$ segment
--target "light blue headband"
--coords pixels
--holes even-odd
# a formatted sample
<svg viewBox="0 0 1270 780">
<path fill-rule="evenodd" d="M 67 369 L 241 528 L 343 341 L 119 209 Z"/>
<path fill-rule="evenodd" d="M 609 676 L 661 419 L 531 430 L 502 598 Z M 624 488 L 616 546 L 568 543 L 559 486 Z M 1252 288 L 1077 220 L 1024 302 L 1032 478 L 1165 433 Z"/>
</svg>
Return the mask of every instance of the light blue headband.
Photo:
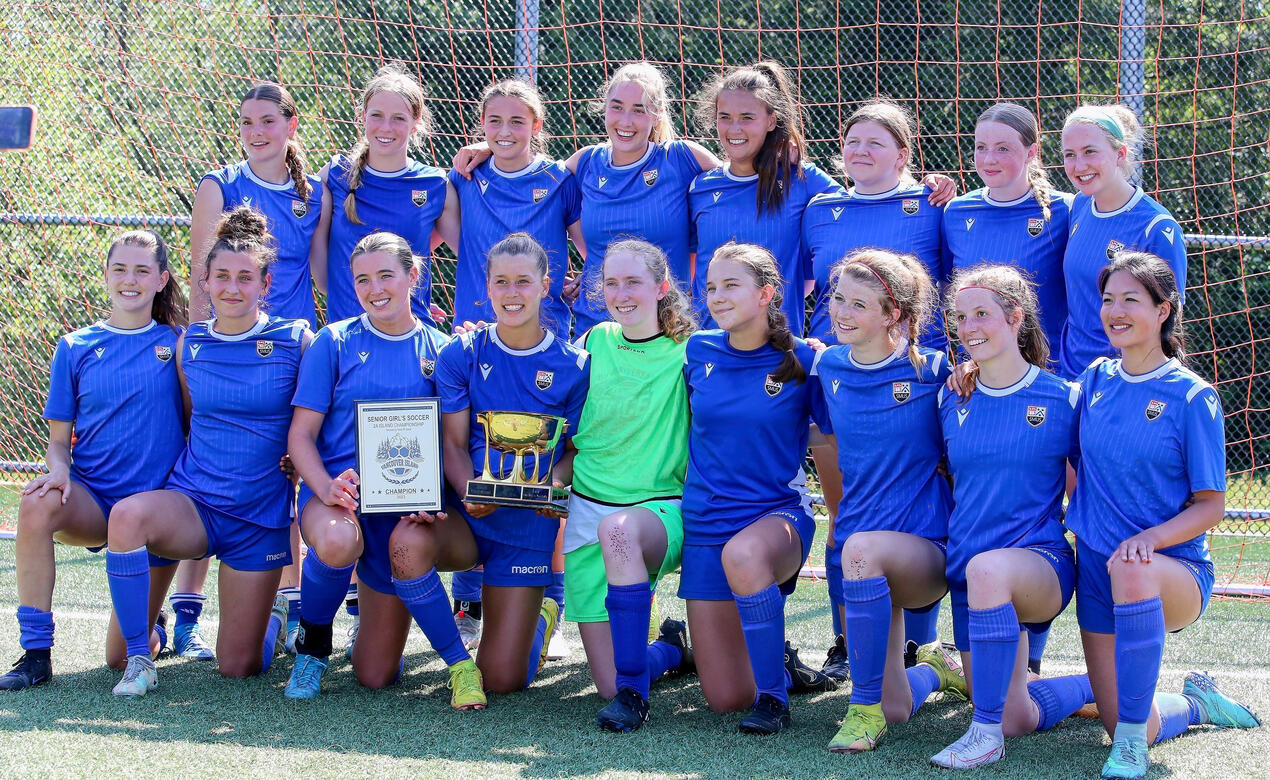
<svg viewBox="0 0 1270 780">
<path fill-rule="evenodd" d="M 1095 123 L 1121 142 L 1125 140 L 1124 133 L 1119 123 L 1112 114 L 1101 107 L 1095 106 L 1086 106 L 1078 109 L 1074 116 L 1079 119 L 1086 119 Z"/>
</svg>

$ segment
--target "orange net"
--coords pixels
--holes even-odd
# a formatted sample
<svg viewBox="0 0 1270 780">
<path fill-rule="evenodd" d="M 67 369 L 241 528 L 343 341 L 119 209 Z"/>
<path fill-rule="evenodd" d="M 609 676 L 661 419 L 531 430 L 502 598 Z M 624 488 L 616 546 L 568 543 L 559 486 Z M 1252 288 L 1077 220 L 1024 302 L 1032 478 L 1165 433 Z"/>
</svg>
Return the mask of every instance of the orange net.
<svg viewBox="0 0 1270 780">
<path fill-rule="evenodd" d="M 0 157 L 0 388 L 7 422 L 0 430 L 0 518 L 13 525 L 17 487 L 41 458 L 46 428 L 40 417 L 52 347 L 61 334 L 98 318 L 104 298 L 97 268 L 115 225 L 151 225 L 182 250 L 194 188 L 204 171 L 241 158 L 233 121 L 238 98 L 252 81 L 271 78 L 288 85 L 302 107 L 301 134 L 314 167 L 356 140 L 353 106 L 361 85 L 384 61 L 403 60 L 429 90 L 436 129 L 418 155 L 443 167 L 476 123 L 475 99 L 488 82 L 518 73 L 534 78 L 548 104 L 549 153 L 562 157 L 602 137 L 602 126 L 586 105 L 616 63 L 645 58 L 662 65 L 674 86 L 676 124 L 686 136 L 711 138 L 713 131 L 691 125 L 692 95 L 723 67 L 771 57 L 791 69 L 807 111 L 812 157 L 825 168 L 837 154 L 838 128 L 855 102 L 884 93 L 911 108 L 922 124 L 915 164 L 924 171 L 948 171 L 965 189 L 977 186 L 970 149 L 974 118 L 1000 98 L 1024 103 L 1041 117 L 1044 160 L 1055 165 L 1061 117 L 1082 100 L 1121 99 L 1137 109 L 1150 129 L 1142 184 L 1178 217 L 1191 244 L 1188 315 L 1198 371 L 1218 386 L 1228 417 L 1229 517 L 1212 535 L 1219 581 L 1265 596 L 1270 582 L 1270 357 L 1270 208 L 1267 204 L 1267 114 L 1270 110 L 1270 18 L 1260 5 L 1234 1 L 985 0 L 783 0 L 725 4 L 715 0 L 546 0 L 387 3 L 371 0 L 75 3 L 17 1 L 0 19 L 2 101 L 38 104 L 42 117 L 35 150 Z M 448 306 L 453 265 L 444 255 L 435 258 L 436 300 Z"/>
</svg>

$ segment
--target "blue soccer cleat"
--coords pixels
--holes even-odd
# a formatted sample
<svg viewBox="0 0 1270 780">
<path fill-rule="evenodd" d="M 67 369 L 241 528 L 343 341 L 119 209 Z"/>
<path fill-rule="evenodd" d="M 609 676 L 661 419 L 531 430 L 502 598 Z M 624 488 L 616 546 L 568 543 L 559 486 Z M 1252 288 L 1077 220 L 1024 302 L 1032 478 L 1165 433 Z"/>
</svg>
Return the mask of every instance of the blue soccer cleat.
<svg viewBox="0 0 1270 780">
<path fill-rule="evenodd" d="M 1145 776 L 1149 767 L 1148 751 L 1145 742 L 1127 739 L 1113 740 L 1111 752 L 1101 771 L 1101 777 L 1107 780 L 1134 780 Z"/>
<path fill-rule="evenodd" d="M 1224 728 L 1253 728 L 1261 725 L 1261 720 L 1250 708 L 1228 697 L 1220 691 L 1215 682 L 1207 673 L 1192 671 L 1184 679 L 1182 694 L 1200 701 L 1207 715 L 1207 721 L 1216 726 Z"/>
<path fill-rule="evenodd" d="M 295 699 L 309 699 L 316 698 L 320 693 L 322 676 L 328 667 L 328 661 L 313 656 L 302 654 L 297 654 L 290 678 L 284 690 L 284 697 Z"/>
</svg>

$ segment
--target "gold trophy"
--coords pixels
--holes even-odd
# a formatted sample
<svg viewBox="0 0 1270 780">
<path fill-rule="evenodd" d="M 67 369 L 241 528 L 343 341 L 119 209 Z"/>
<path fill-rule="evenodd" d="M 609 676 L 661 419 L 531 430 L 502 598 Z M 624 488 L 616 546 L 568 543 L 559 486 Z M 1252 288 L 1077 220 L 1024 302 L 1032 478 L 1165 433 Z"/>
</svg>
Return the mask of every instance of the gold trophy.
<svg viewBox="0 0 1270 780">
<path fill-rule="evenodd" d="M 481 477 L 467 482 L 465 502 L 567 512 L 569 491 L 552 485 L 551 464 L 555 463 L 554 450 L 569 425 L 564 418 L 546 414 L 505 411 L 486 411 L 477 414 L 477 422 L 483 426 L 485 437 L 485 457 Z M 511 453 L 516 457 L 510 474 L 504 478 L 496 477 L 490 466 L 490 449 L 498 451 L 501 471 L 503 453 Z M 533 473 L 525 474 L 523 466 L 524 455 L 534 455 Z M 539 458 L 548 455 L 547 468 L 542 470 Z"/>
</svg>

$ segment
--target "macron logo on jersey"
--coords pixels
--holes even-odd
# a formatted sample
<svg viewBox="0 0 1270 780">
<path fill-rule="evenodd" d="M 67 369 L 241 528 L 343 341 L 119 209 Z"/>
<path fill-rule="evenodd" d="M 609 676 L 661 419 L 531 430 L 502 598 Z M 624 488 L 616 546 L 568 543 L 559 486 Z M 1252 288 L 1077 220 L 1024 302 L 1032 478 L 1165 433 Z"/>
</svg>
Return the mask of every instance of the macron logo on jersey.
<svg viewBox="0 0 1270 780">
<path fill-rule="evenodd" d="M 708 378 L 712 372 L 715 366 L 715 364 L 711 362 L 704 363 L 706 377 Z"/>
<path fill-rule="evenodd" d="M 241 206 L 242 205 L 248 208 L 252 208 L 252 198 L 249 196 L 245 196 L 242 200 Z"/>
<path fill-rule="evenodd" d="M 969 413 L 969 409 L 959 409 L 956 411 L 958 424 L 959 427 L 963 426 L 967 418 Z"/>
<path fill-rule="evenodd" d="M 1174 236 L 1175 230 L 1171 227 L 1167 227 L 1162 230 L 1162 234 L 1168 241 L 1172 246 L 1174 242 Z"/>
<path fill-rule="evenodd" d="M 840 207 L 831 209 L 833 219 L 836 223 L 844 210 L 844 207 Z"/>
<path fill-rule="evenodd" d="M 93 350 L 97 358 L 101 358 L 105 351 L 104 347 L 98 347 Z"/>
<path fill-rule="evenodd" d="M 721 196 L 720 192 L 717 191 L 712 194 L 713 202 L 717 203 Z"/>
<path fill-rule="evenodd" d="M 1212 419 L 1216 420 L 1219 409 L 1219 404 L 1217 398 L 1214 396 L 1207 396 L 1205 401 L 1210 412 Z"/>
<path fill-rule="evenodd" d="M 492 364 L 480 364 L 480 369 L 484 380 L 487 380 L 492 370 Z"/>
<path fill-rule="evenodd" d="M 965 221 L 965 227 L 968 232 L 972 227 L 975 222 L 975 218 L 967 218 Z"/>
<path fill-rule="evenodd" d="M 190 347 L 191 355 L 191 359 L 195 359 L 198 353 L 201 348 L 201 344 L 191 344 Z"/>
<path fill-rule="evenodd" d="M 359 351 L 358 354 L 360 360 L 363 365 L 366 361 L 368 359 L 369 353 L 368 351 Z"/>
<path fill-rule="evenodd" d="M 486 193 L 489 185 L 488 181 L 478 178 L 477 180 L 482 196 Z"/>
<path fill-rule="evenodd" d="M 602 189 L 607 183 L 608 178 L 601 175 L 598 179 L 598 188 Z"/>
<path fill-rule="evenodd" d="M 1103 392 L 1098 391 L 1093 394 L 1089 406 L 1091 407 L 1097 403 L 1103 396 Z"/>
<path fill-rule="evenodd" d="M 832 392 L 835 396 L 837 392 L 841 383 L 841 380 L 835 379 L 831 382 Z"/>
</svg>

